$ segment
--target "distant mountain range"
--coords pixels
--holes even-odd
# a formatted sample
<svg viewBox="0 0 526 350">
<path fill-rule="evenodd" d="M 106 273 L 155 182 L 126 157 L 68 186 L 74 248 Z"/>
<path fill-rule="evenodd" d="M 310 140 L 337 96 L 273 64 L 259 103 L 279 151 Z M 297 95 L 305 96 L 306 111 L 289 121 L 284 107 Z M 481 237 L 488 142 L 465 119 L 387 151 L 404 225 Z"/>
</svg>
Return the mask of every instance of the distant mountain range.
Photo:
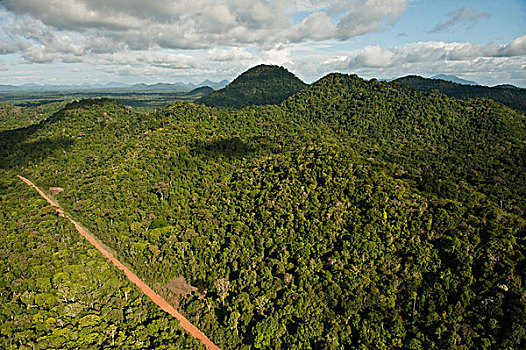
<svg viewBox="0 0 526 350">
<path fill-rule="evenodd" d="M 453 75 L 439 74 L 433 76 L 427 79 L 433 79 L 442 80 L 455 83 L 457 84 L 470 85 L 480 85 L 480 84 L 474 81 L 466 80 L 459 77 Z M 396 77 L 392 78 L 382 78 L 377 80 L 381 81 L 385 81 L 389 82 L 394 81 L 398 79 L 401 79 L 403 77 Z"/>
<path fill-rule="evenodd" d="M 438 79 L 447 81 L 459 84 L 468 85 L 473 85 L 477 86 L 481 84 L 474 81 L 466 80 L 453 75 L 438 74 L 430 78 L 433 79 Z"/>
<path fill-rule="evenodd" d="M 103 84 L 93 84 L 89 83 L 66 85 L 58 85 L 46 84 L 42 85 L 31 83 L 17 86 L 13 85 L 0 85 L 0 92 L 25 92 L 48 91 L 69 91 L 92 90 L 102 90 L 113 89 L 139 91 L 160 91 L 183 92 L 188 92 L 201 87 L 209 87 L 215 90 L 221 89 L 227 85 L 230 81 L 224 80 L 217 82 L 206 80 L 198 84 L 177 82 L 173 83 L 165 83 L 147 84 L 143 83 L 137 84 L 126 84 L 118 82 L 110 82 Z"/>
</svg>

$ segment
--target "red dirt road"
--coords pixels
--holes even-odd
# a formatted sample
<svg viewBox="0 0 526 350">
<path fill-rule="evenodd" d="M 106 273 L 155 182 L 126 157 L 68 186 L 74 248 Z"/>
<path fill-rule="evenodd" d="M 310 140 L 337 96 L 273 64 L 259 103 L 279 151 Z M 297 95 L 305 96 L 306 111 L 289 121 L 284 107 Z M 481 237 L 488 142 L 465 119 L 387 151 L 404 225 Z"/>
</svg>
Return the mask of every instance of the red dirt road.
<svg viewBox="0 0 526 350">
<path fill-rule="evenodd" d="M 35 188 L 40 195 L 50 204 L 54 207 L 59 214 L 63 215 L 72 222 L 79 233 L 83 236 L 98 250 L 118 268 L 123 271 L 130 281 L 131 281 L 156 304 L 162 309 L 180 321 L 180 326 L 192 336 L 202 342 L 208 350 L 220 350 L 220 348 L 213 343 L 199 330 L 166 301 L 154 291 L 144 282 L 118 260 L 107 250 L 88 232 L 75 221 L 65 214 L 56 202 L 55 202 L 29 180 L 19 175 L 17 175 L 20 179 L 28 185 Z"/>
</svg>

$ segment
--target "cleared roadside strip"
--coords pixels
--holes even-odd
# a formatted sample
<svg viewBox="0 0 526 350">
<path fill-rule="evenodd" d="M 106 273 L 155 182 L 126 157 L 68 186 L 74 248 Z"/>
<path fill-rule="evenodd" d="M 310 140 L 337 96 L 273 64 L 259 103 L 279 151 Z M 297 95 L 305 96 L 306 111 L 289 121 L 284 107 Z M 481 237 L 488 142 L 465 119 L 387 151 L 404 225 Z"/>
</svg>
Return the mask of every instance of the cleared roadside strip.
<svg viewBox="0 0 526 350">
<path fill-rule="evenodd" d="M 131 281 L 156 304 L 163 310 L 171 315 L 180 322 L 180 326 L 192 336 L 202 342 L 208 350 L 220 350 L 220 348 L 213 343 L 197 328 L 165 300 L 154 291 L 144 282 L 117 259 L 106 249 L 86 230 L 66 214 L 64 212 L 56 202 L 55 202 L 29 180 L 19 175 L 16 176 L 29 186 L 35 188 L 38 193 L 51 205 L 55 208 L 57 212 L 65 217 L 71 222 L 72 222 L 79 233 L 84 237 L 100 252 L 108 259 L 119 269 L 123 271 L 130 281 Z"/>
</svg>

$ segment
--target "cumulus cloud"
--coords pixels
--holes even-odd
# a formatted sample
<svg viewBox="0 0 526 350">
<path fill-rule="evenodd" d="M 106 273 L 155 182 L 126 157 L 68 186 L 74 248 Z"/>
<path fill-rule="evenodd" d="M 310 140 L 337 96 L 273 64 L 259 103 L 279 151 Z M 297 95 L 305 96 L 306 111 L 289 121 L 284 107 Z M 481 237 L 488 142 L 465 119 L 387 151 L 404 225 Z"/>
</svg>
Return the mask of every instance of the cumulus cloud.
<svg viewBox="0 0 526 350">
<path fill-rule="evenodd" d="M 262 63 L 262 59 L 241 49 L 237 49 L 230 53 L 225 49 L 213 49 L 205 51 L 193 52 L 192 54 L 154 51 L 129 51 L 101 54 L 85 57 L 85 62 L 91 67 L 99 67 L 105 75 L 98 73 L 97 77 L 109 75 L 110 79 L 114 75 L 121 77 L 140 77 L 144 81 L 177 81 L 188 79 L 195 82 L 199 80 L 210 79 L 232 79 L 245 70 L 257 64 Z M 239 59 L 233 61 L 223 60 L 228 54 Z"/>
<path fill-rule="evenodd" d="M 97 73 L 97 79 L 105 79 L 113 75 L 167 78 L 171 73 L 180 77 L 221 78 L 233 78 L 251 66 L 262 63 L 270 63 L 284 65 L 301 75 L 317 78 L 318 74 L 336 70 L 361 72 L 365 74 L 399 75 L 405 72 L 435 71 L 455 74 L 455 69 L 476 70 L 487 72 L 510 69 L 525 70 L 526 36 L 517 38 L 506 45 L 478 45 L 467 43 L 423 42 L 394 47 L 371 45 L 355 51 L 339 51 L 343 46 L 334 43 L 391 27 L 405 12 L 411 0 L 147 0 L 0 0 L 0 55 L 10 55 L 12 62 L 20 56 L 26 72 L 30 71 L 29 63 L 49 64 L 55 62 L 73 63 L 84 62 L 83 69 L 88 68 Z M 490 15 L 464 7 L 451 12 L 445 21 L 436 25 L 432 32 L 445 30 L 460 23 L 473 23 Z M 28 75 L 34 77 L 37 68 Z"/>
<path fill-rule="evenodd" d="M 384 48 L 380 46 L 366 46 L 365 48 L 350 53 L 347 59 L 343 62 L 347 69 L 368 68 L 410 65 L 416 63 L 422 63 L 431 64 L 434 62 L 444 62 L 469 61 L 484 58 L 494 58 L 517 57 L 526 56 L 526 35 L 515 39 L 510 43 L 506 45 L 477 45 L 469 43 L 424 42 L 408 44 L 391 48 Z"/>
<path fill-rule="evenodd" d="M 394 24 L 407 9 L 409 0 L 356 0 L 354 1 L 340 1 L 334 2 L 329 6 L 311 14 L 295 27 L 288 39 L 294 41 L 336 39 L 343 40 L 379 30 L 384 26 Z M 332 20 L 336 14 L 340 16 L 337 21 Z"/>
<path fill-rule="evenodd" d="M 445 22 L 439 23 L 428 33 L 435 33 L 446 30 L 451 27 L 459 23 L 474 23 L 481 18 L 489 18 L 490 14 L 486 12 L 480 12 L 476 11 L 464 6 L 464 7 L 454 10 L 449 13 L 449 19 Z"/>
<path fill-rule="evenodd" d="M 396 54 L 392 50 L 381 47 L 377 45 L 375 46 L 367 46 L 356 55 L 349 63 L 349 64 L 353 66 L 366 67 L 384 67 L 389 66 L 395 62 Z"/>
<path fill-rule="evenodd" d="M 232 48 L 230 49 L 214 49 L 208 50 L 208 55 L 212 61 L 228 62 L 237 61 L 254 61 L 258 57 L 242 48 Z"/>
<path fill-rule="evenodd" d="M 2 0 L 0 7 L 13 16 L 14 28 L 3 28 L 14 35 L 24 35 L 16 22 L 27 23 L 30 18 L 37 27 L 46 27 L 50 31 L 68 32 L 77 34 L 88 52 L 108 52 L 125 49 L 136 50 L 161 49 L 204 49 L 217 46 L 272 45 L 317 40 L 338 39 L 343 40 L 377 30 L 396 21 L 406 9 L 410 0 L 335 0 L 323 1 L 313 0 L 291 2 L 286 0 L 218 0 L 214 1 L 202 0 L 54 0 L 51 6 L 48 0 Z M 294 24 L 293 17 L 299 11 L 304 11 L 308 14 L 302 22 Z M 94 43 L 90 44 L 89 38 L 94 38 Z"/>
<path fill-rule="evenodd" d="M 280 46 L 264 51 L 263 59 L 261 63 L 268 63 L 278 65 L 285 65 L 287 64 L 292 65 L 293 63 L 292 54 L 292 50 L 288 47 L 283 46 Z"/>
<path fill-rule="evenodd" d="M 526 55 L 526 35 L 524 35 L 514 40 L 509 44 L 505 46 L 499 51 L 499 55 L 505 57 L 521 56 Z"/>
<path fill-rule="evenodd" d="M 510 43 L 506 45 L 478 45 L 467 43 L 459 44 L 449 51 L 447 57 L 448 60 L 457 61 L 468 60 L 480 57 L 507 57 L 526 56 L 526 35 L 515 39 Z"/>
<path fill-rule="evenodd" d="M 112 65 L 117 66 L 159 68 L 159 69 L 172 70 L 191 69 L 196 68 L 198 64 L 193 56 L 184 54 L 150 51 L 139 51 L 141 52 L 136 52 L 132 55 L 126 52 L 123 52 L 115 54 L 101 54 L 95 58 L 88 58 L 88 61 L 92 60 L 101 65 Z"/>
<path fill-rule="evenodd" d="M 8 40 L 0 40 L 0 54 L 20 53 L 23 58 L 23 63 L 49 63 L 59 59 L 65 62 L 77 62 L 81 61 L 85 51 L 82 45 L 78 43 L 78 39 L 70 33 L 58 31 L 54 30 L 40 21 L 28 16 L 23 16 L 17 19 L 6 15 L 0 23 L 0 35 Z"/>
<path fill-rule="evenodd" d="M 339 39 L 344 39 L 376 31 L 381 28 L 382 24 L 393 24 L 406 10 L 408 6 L 409 0 L 367 0 L 356 2 L 357 4 L 341 18 L 337 26 Z"/>
<path fill-rule="evenodd" d="M 274 39 L 292 23 L 291 18 L 287 17 L 283 8 L 285 1 L 273 1 L 257 0 L 248 2 L 240 0 L 218 0 L 213 2 L 204 0 L 111 0 L 55 0 L 51 7 L 48 0 L 4 0 L 0 5 L 16 16 L 29 16 L 54 30 L 76 32 L 89 37 L 93 36 L 106 39 L 113 43 L 137 50 L 161 48 L 182 49 L 204 48 L 218 45 L 237 45 L 249 42 L 256 43 Z"/>
<path fill-rule="evenodd" d="M 315 40 L 324 40 L 335 36 L 337 31 L 336 26 L 332 21 L 331 17 L 327 13 L 323 12 L 315 12 L 306 17 L 295 29 L 295 30 L 290 36 L 293 41 L 302 41 L 306 39 Z"/>
<path fill-rule="evenodd" d="M 17 51 L 17 48 L 10 42 L 0 39 L 0 54 L 8 54 L 13 53 Z"/>
</svg>

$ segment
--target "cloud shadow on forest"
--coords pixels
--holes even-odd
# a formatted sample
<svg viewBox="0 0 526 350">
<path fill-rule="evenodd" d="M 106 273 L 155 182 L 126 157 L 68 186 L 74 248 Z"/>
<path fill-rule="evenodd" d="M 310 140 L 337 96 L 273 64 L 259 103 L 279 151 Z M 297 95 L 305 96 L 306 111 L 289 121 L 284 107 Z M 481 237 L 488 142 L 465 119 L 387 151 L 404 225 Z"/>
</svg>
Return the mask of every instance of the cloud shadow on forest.
<svg viewBox="0 0 526 350">
<path fill-rule="evenodd" d="M 5 169 L 21 166 L 27 166 L 31 163 L 35 164 L 46 158 L 51 156 L 60 150 L 64 150 L 74 144 L 74 140 L 73 139 L 61 136 L 56 138 L 48 138 L 40 139 L 28 142 L 18 142 L 15 144 L 4 148 L 4 144 L 0 153 L 0 168 Z"/>
</svg>

